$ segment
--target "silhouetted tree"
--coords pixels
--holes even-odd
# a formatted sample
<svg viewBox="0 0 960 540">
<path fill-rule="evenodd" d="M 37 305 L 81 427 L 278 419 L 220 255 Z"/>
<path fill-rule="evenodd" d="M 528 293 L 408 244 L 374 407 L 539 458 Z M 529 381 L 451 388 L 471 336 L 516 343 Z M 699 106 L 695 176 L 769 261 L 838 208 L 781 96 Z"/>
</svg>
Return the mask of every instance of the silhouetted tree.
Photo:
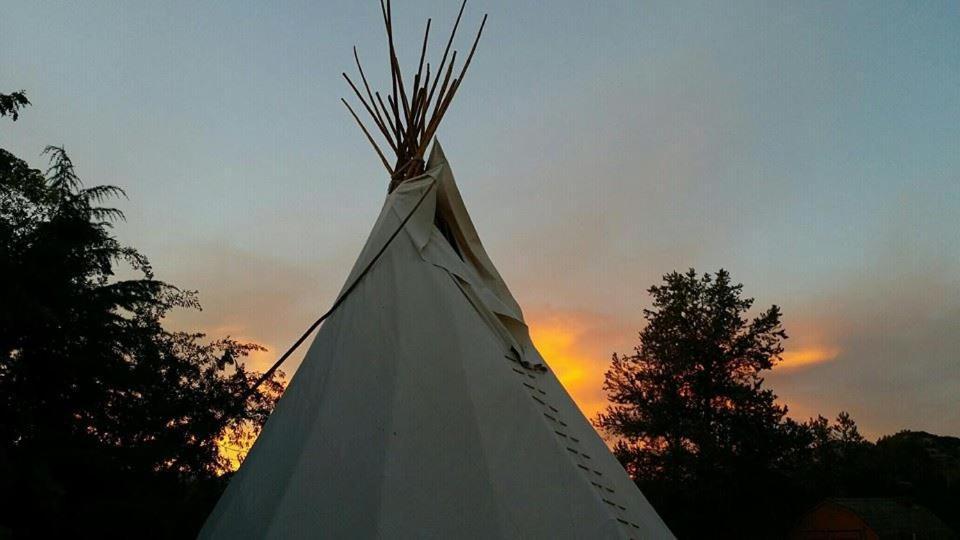
<svg viewBox="0 0 960 540">
<path fill-rule="evenodd" d="M 199 308 L 196 295 L 155 279 L 147 257 L 113 237 L 111 225 L 124 217 L 118 209 L 101 206 L 107 199 L 125 194 L 116 186 L 83 186 L 63 148 L 49 147 L 50 167 L 45 174 L 0 148 L 0 321 L 0 525 L 24 535 L 76 533 L 128 537 L 133 526 L 139 535 L 157 536 L 190 530 L 206 511 L 200 499 L 215 497 L 225 465 L 218 451 L 217 440 L 240 438 L 260 428 L 283 386 L 278 377 L 247 396 L 246 391 L 259 374 L 248 371 L 241 360 L 259 346 L 228 339 L 205 341 L 203 334 L 169 331 L 162 326 L 164 316 L 174 308 Z M 116 276 L 118 262 L 137 277 L 121 280 Z M 189 492 L 200 498 L 186 503 Z"/>
<path fill-rule="evenodd" d="M 874 445 L 863 438 L 851 416 L 846 412 L 841 412 L 832 425 L 826 417 L 819 416 L 802 424 L 805 433 L 799 450 L 802 460 L 796 464 L 795 472 L 798 488 L 808 492 L 812 498 L 822 498 L 832 496 L 868 496 L 876 493 L 876 486 L 871 483 L 877 478 L 873 456 Z"/>
<path fill-rule="evenodd" d="M 762 373 L 779 362 L 786 337 L 779 308 L 775 305 L 749 319 L 754 300 L 742 297 L 742 284 L 733 284 L 726 270 L 700 276 L 693 270 L 665 275 L 663 284 L 651 287 L 652 308 L 643 311 L 647 322 L 633 355 L 614 355 L 603 386 L 611 403 L 595 422 L 613 438 L 617 456 L 676 535 L 682 538 L 781 538 L 805 510 L 827 497 L 903 497 L 926 505 L 948 523 L 958 524 L 955 510 L 960 502 L 960 439 L 906 431 L 871 443 L 864 439 L 851 415 L 841 411 L 833 423 L 822 416 L 801 423 L 786 417 L 787 407 L 778 404 L 772 391 L 764 387 Z"/>
<path fill-rule="evenodd" d="M 748 509 L 738 505 L 777 481 L 779 462 L 797 445 L 803 427 L 785 418 L 786 407 L 776 404 L 774 392 L 763 387 L 762 373 L 780 360 L 786 334 L 781 325 L 781 312 L 776 305 L 748 320 L 753 299 L 742 297 L 742 284 L 733 284 L 726 270 L 700 276 L 692 269 L 683 274 L 674 272 L 664 276 L 664 284 L 650 287 L 653 307 L 644 311 L 646 325 L 633 355 L 614 355 L 603 385 L 611 404 L 598 418 L 597 424 L 619 440 L 614 451 L 634 477 L 668 507 L 667 518 L 680 533 L 707 527 L 717 532 L 720 520 L 737 520 Z M 672 514 L 671 509 L 686 507 L 681 515 Z M 762 497 L 776 497 L 770 493 L 762 493 Z"/>
<path fill-rule="evenodd" d="M 20 91 L 9 94 L 0 94 L 0 117 L 8 116 L 9 115 L 14 122 L 19 118 L 19 110 L 30 103 L 24 91 Z"/>
<path fill-rule="evenodd" d="M 872 476 L 872 489 L 886 496 L 902 498 L 915 501 L 933 511 L 960 535 L 960 488 L 960 438 L 936 435 L 920 431 L 903 430 L 895 434 L 882 437 L 877 441 L 869 472 Z"/>
</svg>

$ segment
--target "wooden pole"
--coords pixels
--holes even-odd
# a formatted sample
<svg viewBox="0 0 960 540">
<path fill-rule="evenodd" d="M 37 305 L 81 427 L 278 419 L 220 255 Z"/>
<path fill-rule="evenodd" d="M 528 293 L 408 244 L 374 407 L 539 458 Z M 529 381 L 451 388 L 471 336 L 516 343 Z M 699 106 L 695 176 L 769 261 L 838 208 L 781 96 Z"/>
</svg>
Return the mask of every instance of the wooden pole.
<svg viewBox="0 0 960 540">
<path fill-rule="evenodd" d="M 391 77 L 390 90 L 385 101 L 379 91 L 372 90 L 361 63 L 356 47 L 352 50 L 363 87 L 363 92 L 347 74 L 343 73 L 345 80 L 395 154 L 395 162 L 392 166 L 367 128 L 346 100 L 342 100 L 391 175 L 390 191 L 405 180 L 423 173 L 423 156 L 461 84 L 466 72 L 470 65 L 486 23 L 487 15 L 482 20 L 465 62 L 460 68 L 457 76 L 453 75 L 456 64 L 457 51 L 451 49 L 466 6 L 466 0 L 462 2 L 436 71 L 432 70 L 430 61 L 426 61 L 432 18 L 427 18 L 419 59 L 409 92 L 405 84 L 398 59 L 394 37 L 391 0 L 379 0 L 386 34 Z"/>
</svg>

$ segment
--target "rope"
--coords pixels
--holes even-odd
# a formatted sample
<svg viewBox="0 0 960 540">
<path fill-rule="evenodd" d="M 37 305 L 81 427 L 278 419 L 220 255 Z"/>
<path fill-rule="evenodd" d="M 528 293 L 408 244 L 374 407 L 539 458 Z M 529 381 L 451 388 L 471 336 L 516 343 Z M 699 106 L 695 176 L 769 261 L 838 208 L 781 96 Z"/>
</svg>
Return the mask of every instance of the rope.
<svg viewBox="0 0 960 540">
<path fill-rule="evenodd" d="M 413 208 L 403 220 L 398 227 L 391 235 L 386 242 L 354 281 L 335 302 L 329 310 L 317 319 L 269 369 L 244 393 L 240 402 L 245 402 L 256 390 L 262 383 L 271 378 L 274 373 L 280 366 L 306 339 L 315 329 L 341 305 L 381 256 L 420 206 L 437 182 L 435 180 L 423 193 Z"/>
</svg>

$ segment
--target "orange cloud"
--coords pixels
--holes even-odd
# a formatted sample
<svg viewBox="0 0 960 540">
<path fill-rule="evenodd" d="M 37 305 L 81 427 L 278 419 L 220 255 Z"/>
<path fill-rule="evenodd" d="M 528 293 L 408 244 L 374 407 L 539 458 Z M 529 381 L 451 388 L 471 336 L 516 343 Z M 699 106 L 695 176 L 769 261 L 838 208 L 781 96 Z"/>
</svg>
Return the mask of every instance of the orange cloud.
<svg viewBox="0 0 960 540">
<path fill-rule="evenodd" d="M 630 350 L 629 338 L 636 333 L 627 329 L 623 323 L 602 315 L 571 311 L 540 310 L 528 313 L 526 317 L 533 342 L 581 410 L 588 418 L 592 418 L 605 407 L 607 403 L 602 387 L 605 372 L 609 365 L 611 353 L 617 350 Z"/>
<path fill-rule="evenodd" d="M 819 364 L 835 360 L 841 354 L 841 348 L 835 344 L 842 340 L 841 336 L 850 332 L 849 323 L 839 318 L 831 319 L 818 314 L 806 313 L 800 308 L 799 314 L 786 321 L 785 325 L 791 338 L 785 344 L 786 351 L 782 355 L 783 361 L 777 364 L 774 369 L 778 372 L 787 372 L 804 369 Z"/>
<path fill-rule="evenodd" d="M 580 336 L 576 329 L 561 326 L 544 325 L 531 328 L 531 336 L 538 349 L 547 361 L 565 387 L 573 394 L 579 404 L 584 400 L 576 398 L 585 396 L 590 391 L 589 384 L 592 380 L 596 382 L 597 377 L 590 365 L 592 362 L 582 350 L 578 350 Z"/>
<path fill-rule="evenodd" d="M 786 370 L 790 370 L 803 368 L 833 360 L 839 355 L 841 349 L 831 346 L 808 346 L 793 350 L 787 351 L 782 355 L 783 361 L 776 366 L 777 369 Z"/>
</svg>

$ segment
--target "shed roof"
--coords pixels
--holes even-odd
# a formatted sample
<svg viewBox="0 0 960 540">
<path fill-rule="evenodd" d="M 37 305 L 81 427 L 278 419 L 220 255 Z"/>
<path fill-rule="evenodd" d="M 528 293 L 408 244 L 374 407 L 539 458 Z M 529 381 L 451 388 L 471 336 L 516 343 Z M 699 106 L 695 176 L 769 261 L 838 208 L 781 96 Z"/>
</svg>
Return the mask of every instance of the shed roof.
<svg viewBox="0 0 960 540">
<path fill-rule="evenodd" d="M 931 512 L 922 506 L 885 498 L 833 498 L 826 501 L 851 510 L 864 520 L 881 538 L 896 537 L 904 533 L 933 533 L 929 538 L 957 538 L 947 525 Z"/>
</svg>

